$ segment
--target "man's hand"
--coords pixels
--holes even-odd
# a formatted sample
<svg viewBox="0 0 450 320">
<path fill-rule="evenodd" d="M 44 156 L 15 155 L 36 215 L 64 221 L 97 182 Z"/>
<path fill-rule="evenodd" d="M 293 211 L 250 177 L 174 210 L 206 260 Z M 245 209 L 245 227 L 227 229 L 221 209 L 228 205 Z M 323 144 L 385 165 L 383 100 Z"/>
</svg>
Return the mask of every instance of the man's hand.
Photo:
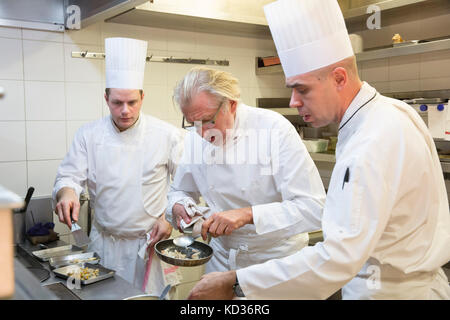
<svg viewBox="0 0 450 320">
<path fill-rule="evenodd" d="M 150 235 L 151 239 L 151 241 L 148 248 L 152 248 L 158 241 L 169 238 L 171 234 L 172 230 L 172 226 L 169 224 L 165 218 L 165 217 L 164 213 L 155 223 L 153 226 L 152 231 Z"/>
<path fill-rule="evenodd" d="M 234 297 L 233 286 L 236 280 L 236 273 L 233 269 L 232 271 L 222 272 L 214 272 L 203 275 L 198 283 L 194 287 L 191 291 L 187 299 L 192 300 L 230 300 Z"/>
<path fill-rule="evenodd" d="M 249 208 L 244 208 L 219 212 L 212 214 L 202 225 L 202 230 L 201 232 L 203 240 L 207 240 L 207 233 L 209 232 L 213 237 L 217 237 L 223 235 L 229 235 L 235 230 L 247 224 L 252 224 L 253 220 L 252 207 L 247 207 Z"/>
<path fill-rule="evenodd" d="M 191 219 L 185 209 L 183 205 L 177 203 L 173 206 L 172 211 L 172 215 L 173 219 L 175 219 L 177 226 L 178 229 L 181 233 L 182 231 L 182 230 L 180 226 L 181 220 L 184 220 L 188 225 L 191 221 Z"/>
<path fill-rule="evenodd" d="M 59 190 L 56 196 L 57 203 L 55 208 L 55 212 L 58 216 L 61 223 L 65 223 L 70 229 L 72 226 L 72 221 L 78 221 L 79 212 L 80 208 L 80 203 L 78 197 L 76 193 L 73 189 L 68 187 L 64 187 Z"/>
</svg>

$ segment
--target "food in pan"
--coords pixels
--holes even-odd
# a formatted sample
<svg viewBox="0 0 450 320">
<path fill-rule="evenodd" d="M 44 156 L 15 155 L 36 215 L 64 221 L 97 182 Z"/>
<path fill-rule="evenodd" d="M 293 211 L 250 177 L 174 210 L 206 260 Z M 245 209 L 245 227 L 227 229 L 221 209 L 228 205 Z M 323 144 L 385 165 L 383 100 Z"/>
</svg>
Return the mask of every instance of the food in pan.
<svg viewBox="0 0 450 320">
<path fill-rule="evenodd" d="M 82 268 L 79 270 L 73 272 L 69 272 L 67 275 L 70 277 L 74 277 L 75 279 L 86 280 L 92 279 L 97 277 L 99 274 L 99 269 L 94 269 L 86 267 L 87 268 Z"/>
<path fill-rule="evenodd" d="M 177 249 L 172 249 L 168 248 L 163 250 L 162 249 L 161 253 L 166 256 L 177 259 L 199 259 L 200 257 L 200 250 L 193 248 L 189 250 L 193 252 L 192 253 L 191 255 L 189 251 L 188 254 L 182 252 Z"/>
<path fill-rule="evenodd" d="M 80 259 L 75 259 L 68 262 L 71 264 L 77 264 L 82 262 L 86 262 L 96 260 L 99 258 L 95 257 L 90 257 L 92 258 Z"/>
</svg>

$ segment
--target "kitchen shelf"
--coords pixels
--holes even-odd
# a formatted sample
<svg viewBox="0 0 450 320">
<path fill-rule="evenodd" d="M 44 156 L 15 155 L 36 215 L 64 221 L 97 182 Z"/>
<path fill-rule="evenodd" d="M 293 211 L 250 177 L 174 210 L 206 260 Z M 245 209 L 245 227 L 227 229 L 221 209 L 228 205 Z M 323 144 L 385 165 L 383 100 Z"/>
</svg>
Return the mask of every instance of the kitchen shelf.
<svg viewBox="0 0 450 320">
<path fill-rule="evenodd" d="M 255 71 L 256 75 L 264 75 L 279 74 L 283 74 L 283 70 L 281 64 L 278 64 L 270 66 L 264 67 L 260 67 L 261 64 L 262 66 L 262 62 L 260 57 L 256 57 L 255 60 Z"/>
<path fill-rule="evenodd" d="M 424 53 L 433 52 L 450 49 L 450 39 L 445 39 L 421 43 L 395 47 L 368 51 L 355 54 L 358 62 L 385 58 L 401 56 Z"/>
<path fill-rule="evenodd" d="M 415 44 L 372 50 L 356 54 L 356 58 L 358 62 L 366 61 L 385 58 L 409 55 L 417 54 L 440 51 L 445 50 L 450 50 L 450 39 L 446 39 L 433 41 Z M 281 64 L 272 66 L 264 67 L 259 67 L 258 63 L 259 57 L 255 58 L 256 75 L 279 74 L 283 73 L 283 68 L 282 70 Z"/>
</svg>

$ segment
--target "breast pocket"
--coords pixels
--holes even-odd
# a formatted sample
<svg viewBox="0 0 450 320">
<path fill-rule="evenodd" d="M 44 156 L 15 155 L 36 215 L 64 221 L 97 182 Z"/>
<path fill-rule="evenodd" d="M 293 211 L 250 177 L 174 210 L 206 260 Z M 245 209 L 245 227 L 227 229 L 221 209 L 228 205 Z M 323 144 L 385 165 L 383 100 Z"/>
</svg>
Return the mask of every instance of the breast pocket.
<svg viewBox="0 0 450 320">
<path fill-rule="evenodd" d="M 329 221 L 334 225 L 333 229 L 341 234 L 354 234 L 359 232 L 360 228 L 361 208 L 363 196 L 363 186 L 360 185 L 358 177 L 358 172 L 350 166 L 348 167 L 344 166 L 334 171 L 330 182 L 330 186 L 328 191 L 326 204 L 327 210 L 324 211 L 331 215 L 328 217 L 323 216 L 323 221 Z"/>
</svg>

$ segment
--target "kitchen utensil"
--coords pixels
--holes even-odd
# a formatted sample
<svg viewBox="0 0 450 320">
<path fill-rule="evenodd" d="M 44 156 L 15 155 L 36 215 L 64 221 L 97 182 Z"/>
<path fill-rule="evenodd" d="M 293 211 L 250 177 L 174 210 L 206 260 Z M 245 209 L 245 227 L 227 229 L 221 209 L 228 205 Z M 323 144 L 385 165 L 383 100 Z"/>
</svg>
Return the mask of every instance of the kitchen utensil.
<svg viewBox="0 0 450 320">
<path fill-rule="evenodd" d="M 177 246 L 173 243 L 173 239 L 166 239 L 158 242 L 155 246 L 155 251 L 161 260 L 172 265 L 188 267 L 201 265 L 209 261 L 213 253 L 213 249 L 208 245 L 204 243 L 198 241 L 194 241 L 189 247 L 181 247 Z M 163 249 L 165 251 L 166 249 L 173 252 L 177 251 L 183 254 L 186 254 L 187 258 L 184 259 L 180 258 L 174 258 L 169 256 L 162 253 Z M 188 259 L 195 253 L 193 249 L 197 249 L 200 253 L 198 259 Z"/>
<path fill-rule="evenodd" d="M 26 236 L 26 212 L 33 193 L 35 189 L 33 187 L 29 187 L 26 194 L 23 207 L 13 210 L 14 216 L 13 214 L 14 224 L 14 244 L 24 243 Z"/>
<path fill-rule="evenodd" d="M 201 236 L 202 225 L 205 220 L 201 218 L 200 220 L 199 220 L 193 225 L 182 230 L 184 234 L 180 236 L 173 239 L 173 243 L 178 246 L 181 247 L 187 247 L 192 244 L 195 240 Z M 210 238 L 210 234 L 208 233 L 207 232 L 208 238 Z"/>
<path fill-rule="evenodd" d="M 84 263 L 96 264 L 99 263 L 100 259 L 99 255 L 95 252 L 87 252 L 85 253 L 73 254 L 69 255 L 51 258 L 49 260 L 49 264 L 52 269 L 60 268 L 69 265 Z"/>
<path fill-rule="evenodd" d="M 78 246 L 82 247 L 88 245 L 90 242 L 90 240 L 88 236 L 87 235 L 75 221 L 72 221 L 72 223 L 71 232 L 74 238 L 77 245 Z"/>
<path fill-rule="evenodd" d="M 195 240 L 192 236 L 193 226 L 190 226 L 190 227 L 183 229 L 183 234 L 173 239 L 173 243 L 177 246 L 182 247 L 186 247 L 192 244 Z"/>
<path fill-rule="evenodd" d="M 84 252 L 85 250 L 79 247 L 71 245 L 67 245 L 63 246 L 57 247 L 54 248 L 41 250 L 33 251 L 32 254 L 40 260 L 43 261 L 48 261 L 50 258 L 64 256 L 71 254 Z"/>
<path fill-rule="evenodd" d="M 122 300 L 159 300 L 159 297 L 155 295 L 145 294 L 140 294 L 142 295 L 138 295 L 125 298 Z"/>
<path fill-rule="evenodd" d="M 93 283 L 107 279 L 113 277 L 116 271 L 106 268 L 99 264 L 95 265 L 93 264 L 85 263 L 83 264 L 70 265 L 60 268 L 54 269 L 53 272 L 56 276 L 65 279 L 73 278 L 75 274 L 80 273 L 82 268 L 98 269 L 99 271 L 98 276 L 85 280 L 80 280 L 81 284 L 85 285 Z"/>
<path fill-rule="evenodd" d="M 166 286 L 159 297 L 159 300 L 165 300 L 166 295 L 167 295 L 171 288 L 171 285 L 170 284 Z"/>
<path fill-rule="evenodd" d="M 183 235 L 173 239 L 173 242 L 176 246 L 181 247 L 187 247 L 191 245 L 195 240 L 192 236 L 188 235 Z"/>
</svg>

